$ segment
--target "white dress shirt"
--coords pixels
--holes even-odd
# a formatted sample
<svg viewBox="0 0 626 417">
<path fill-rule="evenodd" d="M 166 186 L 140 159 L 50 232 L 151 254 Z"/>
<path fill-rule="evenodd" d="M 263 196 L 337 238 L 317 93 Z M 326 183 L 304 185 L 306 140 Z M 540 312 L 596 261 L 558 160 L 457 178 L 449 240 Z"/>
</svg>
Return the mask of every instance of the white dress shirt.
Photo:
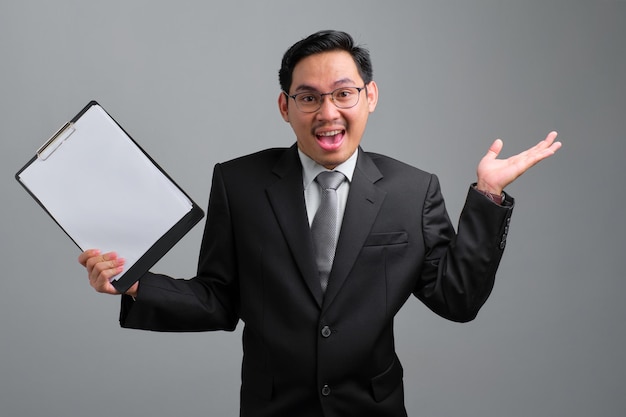
<svg viewBox="0 0 626 417">
<path fill-rule="evenodd" d="M 315 180 L 316 176 L 321 172 L 329 170 L 317 163 L 298 149 L 299 155 L 303 169 L 303 176 L 304 194 L 309 225 L 311 225 L 314 217 L 321 201 L 321 188 Z M 345 210 L 348 195 L 358 155 L 358 150 L 354 150 L 356 151 L 344 162 L 336 167 L 334 170 L 343 173 L 347 180 L 340 185 L 337 190 L 338 205 L 340 216 L 339 231 L 341 228 L 341 224 Z"/>
</svg>

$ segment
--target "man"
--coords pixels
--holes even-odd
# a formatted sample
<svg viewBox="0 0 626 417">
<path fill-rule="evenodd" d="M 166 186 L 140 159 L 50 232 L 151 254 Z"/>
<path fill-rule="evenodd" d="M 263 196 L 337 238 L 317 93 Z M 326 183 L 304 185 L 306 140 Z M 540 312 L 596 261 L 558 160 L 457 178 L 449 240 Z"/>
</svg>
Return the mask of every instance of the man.
<svg viewBox="0 0 626 417">
<path fill-rule="evenodd" d="M 368 53 L 343 32 L 321 31 L 293 45 L 284 56 L 279 75 L 282 90 L 277 101 L 282 118 L 294 129 L 297 144 L 289 148 L 266 150 L 215 166 L 209 206 L 196 278 L 181 281 L 149 272 L 122 297 L 121 326 L 161 331 L 233 330 L 240 319 L 244 322 L 241 403 L 241 416 L 405 416 L 402 369 L 394 350 L 393 321 L 397 312 L 412 293 L 440 316 L 459 322 L 472 320 L 489 295 L 504 247 L 514 200 L 502 190 L 535 163 L 553 154 L 560 146 L 554 131 L 533 148 L 506 160 L 496 159 L 503 142 L 496 140 L 478 166 L 476 184 L 470 187 L 456 234 L 446 212 L 437 177 L 384 156 L 364 152 L 359 145 L 370 113 L 376 108 L 378 93 Z M 116 254 L 87 250 L 78 259 L 86 267 L 91 284 L 98 292 L 117 293 L 108 280 L 123 270 L 124 262 Z M 318 209 L 325 212 L 331 200 L 339 236 L 318 244 Z M 324 171 L 340 172 L 336 191 L 321 189 L 317 175 Z"/>
</svg>

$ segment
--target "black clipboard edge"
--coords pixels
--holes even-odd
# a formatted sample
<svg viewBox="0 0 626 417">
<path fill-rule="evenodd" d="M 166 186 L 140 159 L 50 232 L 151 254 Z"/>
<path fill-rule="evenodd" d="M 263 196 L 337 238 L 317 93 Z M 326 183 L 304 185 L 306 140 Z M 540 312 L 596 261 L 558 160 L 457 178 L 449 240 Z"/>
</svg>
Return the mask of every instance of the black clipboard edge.
<svg viewBox="0 0 626 417">
<path fill-rule="evenodd" d="M 142 255 L 139 260 L 118 279 L 111 282 L 118 292 L 124 293 L 136 282 L 174 246 L 179 241 L 205 216 L 203 210 L 193 203 L 192 209 Z"/>
</svg>

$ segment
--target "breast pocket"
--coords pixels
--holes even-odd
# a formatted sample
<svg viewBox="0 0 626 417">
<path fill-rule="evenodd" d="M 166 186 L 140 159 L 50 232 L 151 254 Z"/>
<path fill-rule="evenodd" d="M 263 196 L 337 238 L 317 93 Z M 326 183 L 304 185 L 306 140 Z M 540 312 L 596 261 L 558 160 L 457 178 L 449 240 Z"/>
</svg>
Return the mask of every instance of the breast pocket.
<svg viewBox="0 0 626 417">
<path fill-rule="evenodd" d="M 364 246 L 386 246 L 408 244 L 408 234 L 403 231 L 400 232 L 396 232 L 374 233 L 369 235 L 364 244 Z"/>
</svg>

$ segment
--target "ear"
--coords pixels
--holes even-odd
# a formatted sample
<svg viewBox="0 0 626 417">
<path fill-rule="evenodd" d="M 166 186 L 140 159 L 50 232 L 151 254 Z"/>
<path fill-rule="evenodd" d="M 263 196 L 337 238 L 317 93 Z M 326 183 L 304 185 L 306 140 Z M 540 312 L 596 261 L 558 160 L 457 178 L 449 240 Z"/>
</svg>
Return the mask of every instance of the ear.
<svg viewBox="0 0 626 417">
<path fill-rule="evenodd" d="M 375 81 L 371 81 L 367 86 L 367 96 L 369 112 L 372 113 L 375 109 L 377 104 L 378 98 L 378 89 L 377 85 Z"/>
<path fill-rule="evenodd" d="M 278 98 L 278 105 L 281 115 L 285 121 L 285 122 L 289 122 L 288 107 L 288 98 L 284 92 L 281 92 Z"/>
</svg>

